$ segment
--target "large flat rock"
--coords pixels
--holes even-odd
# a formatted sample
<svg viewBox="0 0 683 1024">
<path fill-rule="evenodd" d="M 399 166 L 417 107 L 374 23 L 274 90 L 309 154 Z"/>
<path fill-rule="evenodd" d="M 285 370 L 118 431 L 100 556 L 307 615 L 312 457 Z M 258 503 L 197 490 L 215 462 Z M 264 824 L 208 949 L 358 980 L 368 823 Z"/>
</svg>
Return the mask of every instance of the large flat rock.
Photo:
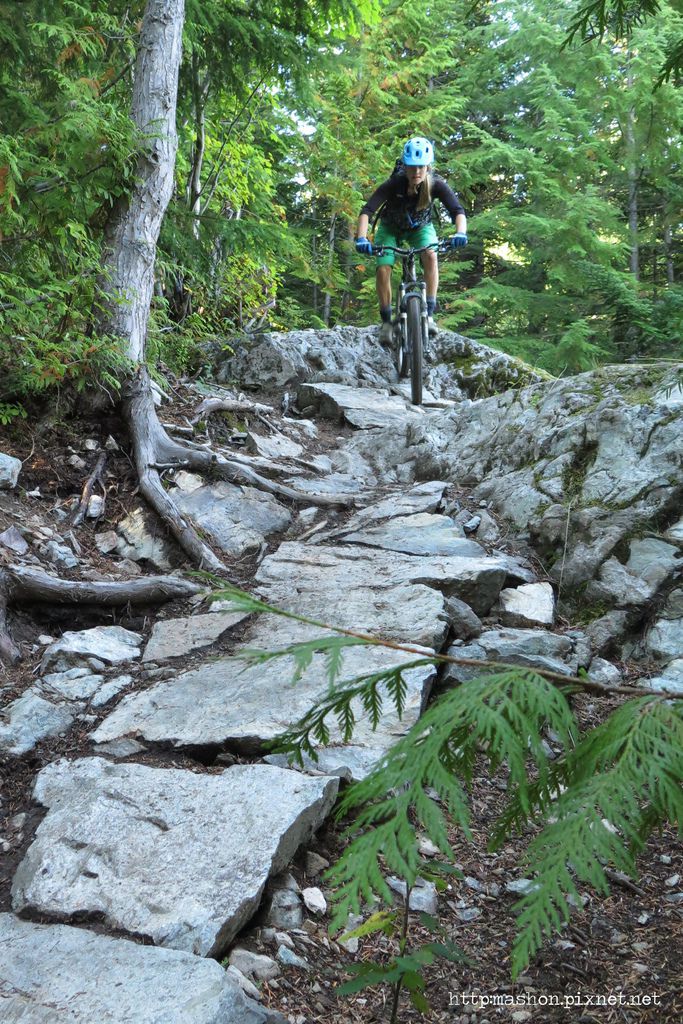
<svg viewBox="0 0 683 1024">
<path fill-rule="evenodd" d="M 32 749 L 42 739 L 67 731 L 73 723 L 74 717 L 72 710 L 66 707 L 56 705 L 43 697 L 37 687 L 32 687 L 0 712 L 0 755 L 18 756 Z"/>
<path fill-rule="evenodd" d="M 483 557 L 486 553 L 480 545 L 464 537 L 462 530 L 450 517 L 427 513 L 420 513 L 412 515 L 397 516 L 384 523 L 344 534 L 344 544 L 360 544 L 414 555 L 437 556 L 446 556 L 457 555 L 468 557 Z"/>
<path fill-rule="evenodd" d="M 227 630 L 231 629 L 247 618 L 247 613 L 212 612 L 185 617 L 158 621 L 154 626 L 143 655 L 142 661 L 158 661 L 185 656 L 193 651 L 209 645 L 221 637 Z"/>
<path fill-rule="evenodd" d="M 316 652 L 300 677 L 294 681 L 295 659 L 289 654 L 261 664 L 244 665 L 237 651 L 234 657 L 217 660 L 125 698 L 91 736 L 97 744 L 129 735 L 137 735 L 148 741 L 184 747 L 207 745 L 228 746 L 248 752 L 257 752 L 296 722 L 328 692 L 327 656 Z M 334 719 L 329 722 L 334 757 L 353 772 L 362 763 L 364 774 L 418 719 L 436 673 L 431 665 L 405 671 L 407 690 L 405 711 L 400 721 L 391 701 L 385 701 L 385 711 L 375 732 L 361 708 L 355 708 L 357 722 L 352 744 L 365 752 L 346 751 Z M 263 616 L 256 622 L 248 647 L 275 650 L 295 642 L 320 637 L 325 631 L 272 616 Z M 341 679 L 350 679 L 411 661 L 420 656 L 378 647 L 350 647 L 344 652 Z M 442 621 L 438 627 L 444 631 L 447 625 Z"/>
<path fill-rule="evenodd" d="M 2 1024 L 276 1024 L 285 1020 L 248 998 L 218 963 L 182 952 L 140 945 L 124 939 L 108 937 L 65 925 L 42 925 L 21 920 L 10 914 L 0 914 L 0 996 Z"/>
<path fill-rule="evenodd" d="M 406 583 L 421 583 L 438 589 L 448 596 L 455 596 L 463 600 L 479 614 L 486 614 L 498 597 L 506 578 L 509 574 L 521 582 L 531 582 L 534 576 L 520 562 L 506 555 L 488 555 L 480 548 L 481 554 L 470 557 L 461 555 L 416 557 L 406 553 L 375 550 L 359 545 L 316 546 L 287 541 L 263 560 L 256 577 L 259 584 L 283 584 L 292 589 L 323 590 L 370 587 L 376 590 Z"/>
<path fill-rule="evenodd" d="M 241 487 L 222 481 L 207 486 L 201 478 L 189 473 L 178 473 L 176 479 L 178 485 L 172 494 L 179 509 L 190 517 L 195 525 L 204 530 L 219 547 L 228 554 L 238 557 L 250 551 L 258 550 L 264 539 L 272 533 L 285 530 L 292 520 L 289 511 L 272 496 L 260 490 L 246 486 Z"/>
<path fill-rule="evenodd" d="M 299 388 L 298 399 L 300 407 L 313 406 L 321 416 L 341 421 L 345 421 L 352 426 L 362 429 L 391 426 L 403 426 L 425 414 L 419 407 L 412 406 L 408 401 L 387 391 L 373 388 L 357 388 L 342 384 L 326 383 L 306 383 Z"/>
<path fill-rule="evenodd" d="M 292 586 L 287 583 L 264 585 L 257 589 L 257 595 L 268 603 L 281 609 L 335 627 L 364 633 L 380 638 L 436 649 L 440 649 L 445 638 L 448 617 L 445 598 L 441 592 L 423 584 L 401 583 L 391 587 L 374 587 L 368 578 L 365 585 L 337 586 L 335 580 L 328 586 L 321 580 L 319 586 L 307 586 L 305 579 Z M 266 645 L 277 635 L 284 639 L 295 636 L 290 627 L 277 627 L 277 633 L 255 626 L 251 637 L 247 638 L 248 645 Z"/>
<path fill-rule="evenodd" d="M 38 774 L 33 796 L 49 810 L 15 876 L 12 888 L 13 909 L 66 917 L 80 913 L 101 915 L 108 926 L 149 938 L 156 944 L 205 956 L 219 955 L 254 913 L 269 875 L 284 870 L 300 844 L 309 840 L 329 812 L 336 796 L 337 780 L 311 777 L 267 765 L 233 766 L 217 776 L 176 769 L 158 769 L 132 763 L 118 764 L 97 757 L 52 763 Z"/>
<path fill-rule="evenodd" d="M 350 531 L 360 529 L 394 517 L 422 513 L 435 513 L 439 507 L 448 484 L 443 481 L 429 481 L 416 484 L 409 488 L 403 488 L 378 501 L 371 504 L 355 513 L 346 523 L 344 529 Z"/>
</svg>

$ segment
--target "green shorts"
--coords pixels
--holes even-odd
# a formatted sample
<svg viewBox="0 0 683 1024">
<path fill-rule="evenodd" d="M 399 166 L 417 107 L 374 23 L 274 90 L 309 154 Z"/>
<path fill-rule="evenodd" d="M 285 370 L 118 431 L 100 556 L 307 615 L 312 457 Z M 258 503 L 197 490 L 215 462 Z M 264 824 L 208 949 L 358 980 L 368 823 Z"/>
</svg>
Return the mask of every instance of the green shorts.
<svg viewBox="0 0 683 1024">
<path fill-rule="evenodd" d="M 418 248 L 438 241 L 438 237 L 432 223 L 413 229 L 397 229 L 380 222 L 375 234 L 374 245 L 390 245 L 398 247 L 407 247 Z M 393 266 L 396 259 L 395 253 L 389 252 L 381 256 L 376 257 L 376 266 L 386 265 Z"/>
</svg>

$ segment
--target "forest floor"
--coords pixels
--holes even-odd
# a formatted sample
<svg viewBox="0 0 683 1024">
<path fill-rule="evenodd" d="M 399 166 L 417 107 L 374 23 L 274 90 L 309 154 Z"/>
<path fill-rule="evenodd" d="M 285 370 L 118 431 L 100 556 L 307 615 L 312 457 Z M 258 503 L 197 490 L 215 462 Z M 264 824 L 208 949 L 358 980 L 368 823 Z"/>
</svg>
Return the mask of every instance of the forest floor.
<svg viewBox="0 0 683 1024">
<path fill-rule="evenodd" d="M 428 1021 L 453 1024 L 542 1021 L 570 1024 L 677 1022 L 683 1019 L 683 905 L 665 898 L 681 888 L 683 845 L 668 827 L 652 837 L 641 860 L 638 880 L 616 879 L 607 897 L 581 887 L 582 906 L 557 936 L 546 941 L 524 975 L 511 983 L 510 956 L 515 927 L 515 895 L 505 890 L 506 883 L 524 876 L 520 863 L 532 829 L 493 853 L 486 849 L 493 824 L 505 805 L 505 771 L 492 778 L 482 770 L 472 788 L 472 842 L 452 828 L 450 836 L 455 861 L 464 879 L 453 878 L 439 897 L 438 924 L 468 959 L 463 965 L 440 960 L 424 968 L 425 995 L 432 1009 L 423 1016 L 402 992 L 397 1018 L 400 1022 Z M 293 1024 L 374 1024 L 389 1021 L 393 993 L 389 986 L 374 987 L 344 998 L 335 994 L 336 985 L 350 976 L 346 969 L 351 963 L 388 963 L 398 950 L 398 939 L 379 932 L 361 939 L 356 955 L 345 950 L 328 933 L 324 920 L 309 918 L 304 934 L 294 935 L 297 953 L 308 961 L 310 970 L 287 968 L 275 982 L 262 984 L 262 1002 L 286 1015 Z M 113 419 L 89 423 L 62 421 L 40 436 L 31 436 L 23 425 L 7 433 L 1 449 L 25 461 L 18 491 L 0 496 L 0 532 L 18 522 L 57 529 L 52 514 L 56 505 L 67 508 L 83 487 L 83 474 L 69 466 L 68 455 L 83 452 L 83 439 L 93 437 L 102 443 L 121 426 Z M 44 813 L 30 798 L 36 771 L 60 757 L 74 758 L 93 754 L 88 735 L 98 723 L 91 720 L 62 737 L 43 741 L 32 752 L 1 765 L 0 837 L 3 853 L 0 874 L 0 911 L 10 910 L 10 881 Z M 75 626 L 72 612 L 34 608 L 20 610 L 12 620 L 14 635 L 26 654 L 23 663 L 0 676 L 4 705 L 30 686 L 42 652 L 37 636 L 106 622 L 147 633 L 156 618 L 179 614 L 179 603 L 151 611 L 81 614 Z M 134 471 L 122 449 L 110 457 L 106 516 L 112 528 L 136 502 Z M 100 554 L 94 543 L 95 526 L 88 519 L 78 532 L 83 564 L 63 575 L 83 578 L 83 568 L 121 579 L 118 563 Z M 594 726 L 614 708 L 617 700 L 584 695 L 573 698 L 576 713 L 583 727 Z M 342 823 L 329 822 L 309 848 L 332 863 L 343 849 Z M 135 760 L 207 772 L 222 771 L 221 765 L 207 766 L 182 753 L 157 750 Z M 267 943 L 256 919 L 238 942 L 274 957 L 275 948 Z M 230 581 L 248 589 L 257 565 L 251 556 L 231 566 Z M 348 429 L 322 422 L 315 446 L 320 453 L 335 445 Z M 435 940 L 416 914 L 409 915 L 408 949 Z M 164 408 L 164 421 L 184 422 L 191 402 L 180 393 L 172 409 Z M 301 886 L 325 885 L 323 879 L 306 877 L 303 851 L 290 869 Z M 235 642 L 234 634 L 229 641 L 218 641 L 212 654 Z M 460 492 L 461 502 L 467 507 L 467 493 Z M 274 536 L 269 551 L 280 542 Z"/>
</svg>

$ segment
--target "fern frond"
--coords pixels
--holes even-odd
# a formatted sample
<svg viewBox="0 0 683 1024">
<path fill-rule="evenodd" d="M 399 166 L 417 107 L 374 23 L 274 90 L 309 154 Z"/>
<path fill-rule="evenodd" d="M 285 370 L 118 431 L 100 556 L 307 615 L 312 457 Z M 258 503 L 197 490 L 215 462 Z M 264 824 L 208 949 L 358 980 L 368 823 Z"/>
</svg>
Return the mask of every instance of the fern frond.
<svg viewBox="0 0 683 1024">
<path fill-rule="evenodd" d="M 407 671 L 432 665 L 433 661 L 429 658 L 419 658 L 372 672 L 362 674 L 329 687 L 327 694 L 290 729 L 279 736 L 275 748 L 280 753 L 286 753 L 302 764 L 301 756 L 304 752 L 318 759 L 315 753 L 311 754 L 311 738 L 316 736 L 316 732 L 329 716 L 335 717 L 342 728 L 345 742 L 351 742 L 357 714 L 352 708 L 355 701 L 368 716 L 373 729 L 377 728 L 381 718 L 383 705 L 382 687 L 393 697 L 395 705 L 403 711 L 407 687 L 402 677 Z M 318 651 L 321 642 L 320 638 L 293 647 L 311 648 Z M 267 655 L 272 652 L 254 652 L 257 656 L 261 654 Z"/>
<path fill-rule="evenodd" d="M 369 776 L 348 789 L 340 801 L 339 815 L 353 813 L 354 819 L 346 834 L 354 836 L 338 863 L 327 873 L 331 883 L 338 886 L 336 897 L 339 902 L 333 918 L 335 926 L 350 909 L 359 912 L 361 898 L 369 891 L 382 895 L 374 886 L 381 875 L 378 862 L 381 855 L 387 868 L 398 873 L 412 886 L 420 867 L 415 830 L 411 823 L 411 814 L 446 857 L 451 855 L 444 814 L 428 794 L 434 791 L 447 807 L 454 823 L 469 837 L 470 831 L 466 786 L 470 785 L 475 759 L 483 752 L 493 768 L 505 763 L 522 802 L 530 805 L 530 771 L 547 782 L 549 769 L 546 755 L 538 738 L 542 726 L 546 721 L 568 747 L 578 731 L 567 702 L 555 686 L 534 673 L 512 671 L 473 680 L 439 698 L 405 736 L 401 738 Z"/>
<path fill-rule="evenodd" d="M 534 885 L 517 904 L 519 933 L 513 949 L 513 972 L 516 976 L 527 964 L 547 935 L 568 919 L 571 910 L 567 896 L 578 896 L 577 883 L 589 884 L 601 894 L 610 891 L 605 868 L 611 865 L 634 876 L 636 855 L 642 850 L 648 834 L 661 822 L 668 819 L 683 832 L 683 707 L 655 695 L 630 701 L 619 708 L 553 768 L 553 782 L 557 783 L 552 813 L 554 818 L 529 845 L 524 861 L 534 874 Z M 546 810 L 550 788 L 542 792 L 541 808 Z"/>
</svg>

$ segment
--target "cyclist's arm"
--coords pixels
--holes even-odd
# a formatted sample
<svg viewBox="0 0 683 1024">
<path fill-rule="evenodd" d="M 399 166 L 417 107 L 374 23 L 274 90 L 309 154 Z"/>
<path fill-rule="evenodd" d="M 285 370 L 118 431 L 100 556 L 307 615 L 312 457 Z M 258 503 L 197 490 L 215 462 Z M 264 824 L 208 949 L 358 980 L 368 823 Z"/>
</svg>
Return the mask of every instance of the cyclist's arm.
<svg viewBox="0 0 683 1024">
<path fill-rule="evenodd" d="M 369 225 L 369 218 L 367 214 L 361 213 L 359 217 L 356 233 L 356 238 L 367 238 L 367 234 Z"/>
<path fill-rule="evenodd" d="M 463 212 L 462 214 L 457 214 L 455 220 L 456 231 L 463 234 L 467 235 L 467 220 L 466 216 Z"/>
<path fill-rule="evenodd" d="M 388 179 L 380 185 L 362 207 L 360 213 L 361 217 L 365 215 L 369 220 L 392 195 L 395 188 L 395 183 L 390 179 Z"/>
<path fill-rule="evenodd" d="M 437 177 L 434 181 L 432 191 L 434 198 L 438 198 L 446 208 L 458 232 L 466 235 L 467 229 L 467 220 L 464 208 L 460 202 L 458 197 L 443 179 Z"/>
</svg>

